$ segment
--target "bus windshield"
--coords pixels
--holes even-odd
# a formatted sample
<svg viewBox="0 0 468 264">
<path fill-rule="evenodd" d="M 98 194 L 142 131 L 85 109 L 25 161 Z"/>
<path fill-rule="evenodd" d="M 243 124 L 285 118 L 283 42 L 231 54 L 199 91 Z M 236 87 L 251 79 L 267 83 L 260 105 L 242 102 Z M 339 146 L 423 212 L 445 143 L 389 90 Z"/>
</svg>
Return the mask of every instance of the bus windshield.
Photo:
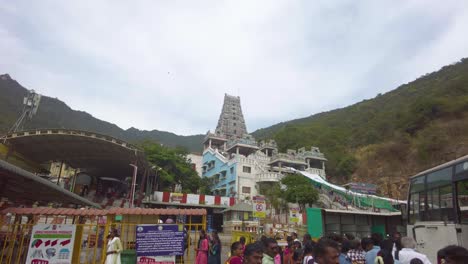
<svg viewBox="0 0 468 264">
<path fill-rule="evenodd" d="M 411 179 L 408 199 L 409 209 L 408 207 L 409 223 L 412 224 L 423 221 L 440 221 L 456 223 L 468 223 L 468 160 L 460 163 L 446 166 Z"/>
</svg>

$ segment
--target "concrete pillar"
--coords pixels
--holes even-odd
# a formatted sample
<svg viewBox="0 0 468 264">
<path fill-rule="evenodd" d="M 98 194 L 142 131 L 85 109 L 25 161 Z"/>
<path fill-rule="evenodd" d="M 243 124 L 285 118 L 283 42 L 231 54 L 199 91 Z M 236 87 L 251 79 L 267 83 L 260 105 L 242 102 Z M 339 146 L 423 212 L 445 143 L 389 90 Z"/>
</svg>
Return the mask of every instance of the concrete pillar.
<svg viewBox="0 0 468 264">
<path fill-rule="evenodd" d="M 236 154 L 239 155 L 239 147 L 236 147 Z"/>
<path fill-rule="evenodd" d="M 307 169 L 310 169 L 310 159 L 306 159 L 307 167 Z"/>
<path fill-rule="evenodd" d="M 326 171 L 325 170 L 325 161 L 322 161 L 322 170 Z"/>
<path fill-rule="evenodd" d="M 61 178 L 63 167 L 64 162 L 62 160 L 60 166 L 60 167 L 58 175 L 57 184 L 55 185 L 59 185 L 61 183 L 59 183 Z"/>
<path fill-rule="evenodd" d="M 226 151 L 227 147 L 227 142 L 224 142 L 223 147 L 223 151 Z"/>
<path fill-rule="evenodd" d="M 209 140 L 209 145 L 210 149 L 212 145 L 212 140 L 210 138 Z"/>
</svg>

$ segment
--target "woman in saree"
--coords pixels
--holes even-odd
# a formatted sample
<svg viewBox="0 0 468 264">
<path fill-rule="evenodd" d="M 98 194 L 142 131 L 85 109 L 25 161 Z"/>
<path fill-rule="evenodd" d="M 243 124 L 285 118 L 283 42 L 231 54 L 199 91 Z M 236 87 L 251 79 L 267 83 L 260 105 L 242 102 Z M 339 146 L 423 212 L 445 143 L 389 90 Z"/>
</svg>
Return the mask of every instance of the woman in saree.
<svg viewBox="0 0 468 264">
<path fill-rule="evenodd" d="M 121 264 L 121 262 L 120 253 L 123 249 L 120 238 L 118 236 L 118 232 L 115 228 L 109 236 L 108 241 L 106 255 L 106 259 L 105 264 Z"/>
</svg>

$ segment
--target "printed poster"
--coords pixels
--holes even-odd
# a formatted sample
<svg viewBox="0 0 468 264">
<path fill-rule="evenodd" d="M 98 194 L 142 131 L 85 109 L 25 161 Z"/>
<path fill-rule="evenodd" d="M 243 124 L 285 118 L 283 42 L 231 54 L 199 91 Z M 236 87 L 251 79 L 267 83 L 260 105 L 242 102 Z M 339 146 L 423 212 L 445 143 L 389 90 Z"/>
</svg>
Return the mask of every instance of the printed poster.
<svg viewBox="0 0 468 264">
<path fill-rule="evenodd" d="M 260 196 L 254 196 L 253 199 L 253 217 L 260 218 L 265 218 L 266 216 L 266 205 L 264 197 Z"/>
<path fill-rule="evenodd" d="M 175 256 L 181 256 L 184 254 L 185 246 L 185 239 L 186 235 L 183 225 L 171 224 L 161 224 L 159 225 L 137 225 L 136 230 L 136 244 L 137 264 L 149 263 L 162 264 L 170 264 L 175 263 Z"/>
<path fill-rule="evenodd" d="M 171 193 L 170 196 L 170 202 L 173 203 L 181 203 L 183 199 L 183 194 L 181 193 Z"/>
<path fill-rule="evenodd" d="M 230 206 L 230 198 L 228 197 L 221 197 L 221 205 L 228 206 Z"/>
<path fill-rule="evenodd" d="M 298 223 L 299 221 L 299 208 L 290 208 L 290 222 L 293 223 Z"/>
<path fill-rule="evenodd" d="M 31 239 L 28 249 L 26 264 L 71 264 L 72 262 L 73 247 L 74 243 L 76 227 L 75 225 L 42 224 L 38 224 L 33 227 Z"/>
<path fill-rule="evenodd" d="M 200 198 L 198 194 L 187 194 L 187 199 L 186 203 L 189 204 L 193 204 L 197 205 L 199 204 L 199 200 Z"/>
<path fill-rule="evenodd" d="M 215 205 L 215 198 L 214 196 L 206 195 L 205 198 L 205 205 Z"/>
</svg>

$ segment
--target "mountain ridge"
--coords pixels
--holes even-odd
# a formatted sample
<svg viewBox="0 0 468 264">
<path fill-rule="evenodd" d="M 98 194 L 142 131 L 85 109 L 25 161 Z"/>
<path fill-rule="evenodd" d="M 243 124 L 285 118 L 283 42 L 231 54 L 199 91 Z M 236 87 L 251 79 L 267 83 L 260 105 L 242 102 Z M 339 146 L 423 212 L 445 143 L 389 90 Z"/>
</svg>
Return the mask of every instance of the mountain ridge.
<svg viewBox="0 0 468 264">
<path fill-rule="evenodd" d="M 332 182 L 340 184 L 349 181 L 358 181 L 378 184 L 380 194 L 395 198 L 404 198 L 409 176 L 428 168 L 468 153 L 468 107 L 468 59 L 462 59 L 457 63 L 446 66 L 436 71 L 424 75 L 411 82 L 399 86 L 395 89 L 370 99 L 366 99 L 348 106 L 278 123 L 255 131 L 251 133 L 259 140 L 272 138 L 276 140 L 281 151 L 303 147 L 317 146 L 328 157 L 327 175 Z M 138 142 L 149 139 L 171 147 L 181 146 L 192 152 L 201 153 L 204 135 L 180 136 L 170 132 L 154 130 L 139 130 L 132 127 L 125 131 L 114 124 L 97 119 L 85 112 L 73 110 L 62 101 L 45 96 L 37 115 L 25 128 L 44 128 L 49 127 L 87 130 L 112 136 L 131 142 Z M 22 100 L 27 90 L 7 75 L 0 75 L 0 131 L 6 131 L 14 122 L 20 113 Z"/>
<path fill-rule="evenodd" d="M 156 130 L 140 130 L 132 127 L 125 130 L 112 123 L 99 119 L 84 111 L 71 109 L 65 102 L 58 99 L 43 95 L 41 101 L 37 114 L 34 118 L 26 123 L 24 129 L 60 128 L 84 130 L 108 135 L 116 138 L 134 143 L 144 140 L 153 140 L 170 147 L 182 147 L 191 152 L 201 153 L 202 143 L 204 135 L 199 135 L 181 136 L 171 132 Z M 8 74 L 0 75 L 0 113 L 2 113 L 2 118 L 0 118 L 0 133 L 6 133 L 20 115 L 22 108 L 23 97 L 27 95 L 28 90 L 15 80 Z"/>
<path fill-rule="evenodd" d="M 402 85 L 384 94 L 378 94 L 375 98 L 364 100 L 346 107 L 309 116 L 281 123 L 255 131 L 253 135 L 258 139 L 275 138 L 281 151 L 292 148 L 318 146 L 329 160 L 327 175 L 336 183 L 344 183 L 348 181 L 357 181 L 374 183 L 381 187 L 381 194 L 396 198 L 404 198 L 409 177 L 426 169 L 461 156 L 468 154 L 468 136 L 464 131 L 468 130 L 468 59 L 465 58 L 456 63 L 447 66 Z"/>
</svg>

